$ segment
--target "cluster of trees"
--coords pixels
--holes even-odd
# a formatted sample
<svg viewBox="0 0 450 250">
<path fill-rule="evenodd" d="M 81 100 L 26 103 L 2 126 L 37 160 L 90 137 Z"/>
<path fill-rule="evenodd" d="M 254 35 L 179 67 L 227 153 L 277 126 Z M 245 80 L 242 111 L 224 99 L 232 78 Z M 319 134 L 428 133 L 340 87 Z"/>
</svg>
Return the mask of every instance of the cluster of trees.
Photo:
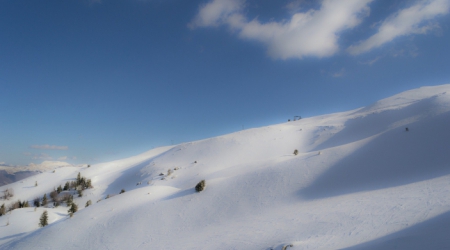
<svg viewBox="0 0 450 250">
<path fill-rule="evenodd" d="M 83 178 L 79 172 L 75 181 L 67 181 L 63 188 L 61 185 L 57 187 L 56 192 L 57 190 L 58 194 L 62 192 L 63 191 L 68 191 L 73 189 L 76 190 L 84 190 L 89 188 L 93 188 L 91 180 L 84 177 Z"/>
<path fill-rule="evenodd" d="M 28 202 L 29 201 L 21 201 L 19 200 L 11 204 L 7 207 L 3 203 L 0 207 L 0 216 L 2 216 L 6 214 L 6 213 L 19 208 L 29 207 L 30 206 Z"/>
</svg>

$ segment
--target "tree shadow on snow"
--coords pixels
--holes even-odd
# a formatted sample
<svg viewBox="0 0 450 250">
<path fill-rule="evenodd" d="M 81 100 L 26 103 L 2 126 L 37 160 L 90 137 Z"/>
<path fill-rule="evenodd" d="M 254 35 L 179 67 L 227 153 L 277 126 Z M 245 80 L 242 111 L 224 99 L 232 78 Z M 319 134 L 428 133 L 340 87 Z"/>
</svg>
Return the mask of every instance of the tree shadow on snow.
<svg viewBox="0 0 450 250">
<path fill-rule="evenodd" d="M 367 191 L 403 185 L 434 178 L 445 175 L 450 174 L 450 123 L 450 112 L 441 114 L 408 125 L 409 131 L 405 132 L 405 127 L 396 128 L 380 135 L 350 155 L 342 159 L 320 176 L 309 186 L 299 191 L 300 195 L 307 199 L 313 199 L 330 197 L 363 191 Z"/>
<path fill-rule="evenodd" d="M 196 193 L 195 189 L 194 188 L 190 188 L 192 189 L 183 190 L 171 195 L 167 196 L 164 200 L 169 200 L 182 197 Z"/>
<path fill-rule="evenodd" d="M 434 249 L 450 249 L 450 239 L 449 235 L 450 229 L 450 211 L 443 214 L 408 228 L 374 240 L 343 249 L 341 250 L 376 250 L 381 249 L 386 250 L 403 249 L 411 250 Z"/>
</svg>

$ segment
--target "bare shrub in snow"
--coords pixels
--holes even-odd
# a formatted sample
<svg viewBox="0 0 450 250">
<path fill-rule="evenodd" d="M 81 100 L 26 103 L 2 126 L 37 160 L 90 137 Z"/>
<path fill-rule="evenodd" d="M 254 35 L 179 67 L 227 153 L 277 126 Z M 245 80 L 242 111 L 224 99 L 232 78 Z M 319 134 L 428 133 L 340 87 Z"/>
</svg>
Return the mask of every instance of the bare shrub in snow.
<svg viewBox="0 0 450 250">
<path fill-rule="evenodd" d="M 297 154 L 299 153 L 297 149 L 295 149 L 293 154 L 295 155 L 299 155 Z"/>
<path fill-rule="evenodd" d="M 285 250 L 289 247 L 293 247 L 293 244 L 289 244 L 284 246 L 283 246 L 282 250 Z"/>
<path fill-rule="evenodd" d="M 3 191 L 3 195 L 2 198 L 6 200 L 8 200 L 14 196 L 14 190 L 11 188 L 7 188 L 7 189 Z"/>
<path fill-rule="evenodd" d="M 87 207 L 91 205 L 92 204 L 91 200 L 88 200 L 86 203 L 85 207 Z"/>
<path fill-rule="evenodd" d="M 168 169 L 167 174 L 167 176 L 170 176 L 173 172 L 173 170 L 172 169 Z"/>
<path fill-rule="evenodd" d="M 6 214 L 6 209 L 5 204 L 2 204 L 0 208 L 0 216 L 2 216 Z"/>
<path fill-rule="evenodd" d="M 58 192 L 56 191 L 52 191 L 50 194 L 50 197 L 55 203 L 58 199 Z"/>
<path fill-rule="evenodd" d="M 196 192 L 200 192 L 203 191 L 206 185 L 205 180 L 203 180 L 199 182 L 195 187 Z"/>
</svg>

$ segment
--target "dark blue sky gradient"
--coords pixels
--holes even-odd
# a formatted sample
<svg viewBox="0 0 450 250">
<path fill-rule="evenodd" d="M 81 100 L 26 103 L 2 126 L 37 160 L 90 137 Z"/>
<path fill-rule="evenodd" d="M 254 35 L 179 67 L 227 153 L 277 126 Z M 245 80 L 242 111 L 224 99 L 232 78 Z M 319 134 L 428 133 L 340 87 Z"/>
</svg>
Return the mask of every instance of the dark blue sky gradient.
<svg viewBox="0 0 450 250">
<path fill-rule="evenodd" d="M 450 82 L 449 60 L 450 56 L 450 20 L 448 15 L 435 19 L 441 28 L 426 35 L 405 36 L 358 56 L 348 55 L 345 48 L 376 33 L 373 24 L 408 6 L 407 1 L 376 1 L 371 4 L 371 15 L 353 29 L 342 32 L 339 40 L 340 50 L 336 55 L 323 58 L 311 57 L 283 60 L 268 57 L 264 46 L 257 42 L 240 39 L 236 33 L 225 26 L 193 29 L 187 27 L 205 1 L 140 1 L 136 0 L 91 2 L 86 0 L 82 1 L 19 1 L 5 0 L 0 2 L 0 163 L 19 165 L 42 162 L 44 153 L 55 160 L 65 155 L 70 163 L 93 163 L 130 156 L 155 147 L 202 139 L 249 128 L 285 122 L 296 114 L 306 117 L 354 109 L 402 91 L 426 85 L 438 85 Z M 247 1 L 246 14 L 249 19 L 258 18 L 261 22 L 288 19 L 292 13 L 284 6 L 291 1 L 265 1 Z M 38 150 L 30 145 L 68 145 L 69 150 Z M 319 7 L 313 1 L 307 1 L 303 8 Z M 366 62 L 379 58 L 371 66 Z M 340 72 L 343 76 L 333 77 Z"/>
</svg>

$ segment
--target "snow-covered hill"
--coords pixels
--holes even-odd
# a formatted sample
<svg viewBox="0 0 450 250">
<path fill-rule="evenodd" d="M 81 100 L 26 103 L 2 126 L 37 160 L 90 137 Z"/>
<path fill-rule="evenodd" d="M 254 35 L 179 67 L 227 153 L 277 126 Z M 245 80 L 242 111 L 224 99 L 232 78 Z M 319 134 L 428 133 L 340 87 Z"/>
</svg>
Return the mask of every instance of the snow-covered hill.
<svg viewBox="0 0 450 250">
<path fill-rule="evenodd" d="M 0 200 L 0 204 L 20 200 L 32 200 L 52 191 L 55 187 L 75 179 L 78 173 L 92 180 L 93 188 L 85 190 L 83 196 L 74 200 L 81 209 L 70 218 L 64 205 L 54 208 L 20 208 L 0 217 L 0 249 L 281 249 L 286 246 L 293 249 L 450 249 L 450 241 L 447 236 L 450 229 L 450 84 L 411 90 L 380 101 L 370 106 L 346 112 L 314 117 L 271 126 L 246 130 L 205 140 L 154 149 L 137 156 L 117 161 L 88 166 L 59 168 L 1 187 L 14 189 L 15 196 L 9 201 Z M 50 225 L 43 228 L 37 227 L 43 210 L 48 210 Z M 198 194 L 193 188 L 200 180 L 206 180 L 206 189 Z M 87 200 L 92 200 L 93 205 L 83 208 Z M 296 148 L 299 155 L 292 154 Z M 118 195 L 123 188 L 126 192 Z"/>
</svg>

